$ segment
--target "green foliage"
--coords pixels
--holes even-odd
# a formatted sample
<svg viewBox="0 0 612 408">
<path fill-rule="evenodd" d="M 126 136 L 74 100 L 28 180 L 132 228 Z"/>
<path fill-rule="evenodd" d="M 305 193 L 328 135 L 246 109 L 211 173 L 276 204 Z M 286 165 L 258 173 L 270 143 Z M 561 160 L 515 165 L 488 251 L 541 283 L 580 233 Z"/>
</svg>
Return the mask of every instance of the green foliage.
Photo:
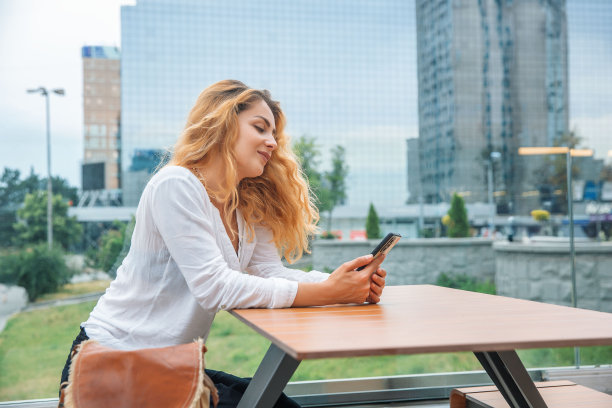
<svg viewBox="0 0 612 408">
<path fill-rule="evenodd" d="M 47 191 L 36 190 L 35 192 L 26 194 L 23 207 L 18 210 L 17 214 L 19 221 L 13 225 L 15 233 L 14 243 L 19 246 L 46 241 L 47 237 Z M 54 242 L 56 242 L 66 249 L 71 244 L 76 242 L 81 238 L 82 232 L 82 226 L 77 222 L 76 217 L 68 217 L 68 204 L 63 200 L 61 195 L 54 195 L 52 200 L 53 214 L 53 220 L 52 225 Z"/>
<path fill-rule="evenodd" d="M 24 200 L 26 194 L 34 192 L 39 188 L 40 180 L 31 169 L 31 174 L 25 180 L 20 180 L 20 171 L 16 169 L 5 168 L 0 179 L 0 246 L 9 247 L 12 243 L 14 234 L 13 225 L 17 220 L 16 215 L 17 210 Z"/>
<path fill-rule="evenodd" d="M 0 260 L 0 278 L 3 282 L 15 284 L 26 289 L 30 301 L 36 300 L 40 295 L 56 291 L 60 286 L 68 282 L 71 275 L 71 272 L 66 265 L 63 251 L 57 247 L 49 250 L 47 244 L 39 244 L 2 257 Z"/>
<path fill-rule="evenodd" d="M 600 180 L 604 182 L 612 182 L 612 165 L 608 164 L 603 167 L 600 173 Z"/>
<path fill-rule="evenodd" d="M 322 184 L 322 175 L 317 169 L 320 163 L 318 159 L 320 152 L 315 143 L 314 138 L 306 136 L 302 136 L 293 144 L 293 150 L 300 164 L 302 171 L 308 182 L 312 192 L 317 199 L 317 206 L 321 205 L 319 194 Z"/>
<path fill-rule="evenodd" d="M 18 206 L 24 201 L 26 194 L 31 193 L 42 188 L 41 181 L 37 175 L 32 170 L 29 176 L 23 180 L 20 179 L 20 171 L 16 169 L 12 169 L 5 167 L 2 175 L 0 178 L 0 207 L 5 208 Z"/>
<path fill-rule="evenodd" d="M 341 146 L 337 145 L 332 150 L 332 166 L 331 170 L 323 173 L 317 170 L 319 163 L 318 159 L 320 152 L 312 137 L 305 136 L 301 136 L 293 146 L 293 150 L 302 168 L 304 174 L 308 181 L 311 191 L 316 198 L 315 200 L 319 212 L 328 212 L 327 226 L 327 230 L 331 229 L 332 210 L 346 198 L 346 188 L 345 181 L 348 174 L 348 167 L 345 163 L 345 149 Z"/>
<path fill-rule="evenodd" d="M 433 228 L 424 228 L 419 230 L 419 237 L 422 238 L 434 238 L 435 234 L 435 232 Z"/>
<path fill-rule="evenodd" d="M 320 238 L 323 239 L 332 240 L 338 238 L 338 236 L 332 231 L 325 230 L 320 234 Z"/>
<path fill-rule="evenodd" d="M 366 222 L 366 235 L 368 239 L 377 239 L 381 238 L 381 235 L 379 222 L 379 218 L 373 204 L 370 203 L 368 214 Z"/>
<path fill-rule="evenodd" d="M 436 283 L 437 286 L 447 287 L 469 291 L 490 294 L 496 294 L 496 289 L 495 284 L 491 281 L 480 281 L 475 278 L 464 275 L 453 275 L 453 276 L 443 273 L 438 276 Z"/>
<path fill-rule="evenodd" d="M 9 246 L 14 243 L 13 239 L 15 232 L 13 227 L 17 220 L 17 210 L 23 204 L 27 194 L 32 194 L 39 190 L 47 191 L 47 178 L 42 179 L 31 170 L 29 175 L 22 180 L 20 170 L 5 167 L 2 176 L 0 176 L 0 246 Z M 77 192 L 77 188 L 69 186 L 68 182 L 64 179 L 60 177 L 51 177 L 53 194 L 60 194 L 67 203 L 74 203 L 78 199 Z"/>
<path fill-rule="evenodd" d="M 19 278 L 20 268 L 20 258 L 17 253 L 13 252 L 9 252 L 0 256 L 0 283 L 3 283 L 16 285 Z"/>
<path fill-rule="evenodd" d="M 122 250 L 126 241 L 126 224 L 116 220 L 113 222 L 112 227 L 103 233 L 99 240 L 98 249 L 93 249 L 87 252 L 87 256 L 93 267 L 106 271 L 110 271 L 117 262 L 121 262 L 125 255 L 121 256 Z"/>
<path fill-rule="evenodd" d="M 470 232 L 467 212 L 463 198 L 454 192 L 452 199 L 450 208 L 448 212 L 450 219 L 448 227 L 448 233 L 449 237 L 454 238 L 468 237 Z"/>
<path fill-rule="evenodd" d="M 346 197 L 346 189 L 345 180 L 348 173 L 348 167 L 345 163 L 345 150 L 342 146 L 338 145 L 332 149 L 332 170 L 324 173 L 326 194 L 328 194 L 328 208 L 324 208 L 328 211 L 327 229 L 330 230 L 332 222 L 332 210 L 339 204 L 341 204 Z"/>
</svg>

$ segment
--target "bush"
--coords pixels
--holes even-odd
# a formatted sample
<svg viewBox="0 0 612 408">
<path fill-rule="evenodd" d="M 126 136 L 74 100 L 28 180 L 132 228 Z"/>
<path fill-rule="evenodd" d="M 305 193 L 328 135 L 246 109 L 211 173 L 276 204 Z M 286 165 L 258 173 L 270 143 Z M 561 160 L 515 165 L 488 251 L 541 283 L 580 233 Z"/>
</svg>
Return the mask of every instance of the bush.
<svg viewBox="0 0 612 408">
<path fill-rule="evenodd" d="M 435 234 L 435 232 L 433 228 L 425 228 L 419 230 L 419 237 L 422 238 L 434 238 Z"/>
<path fill-rule="evenodd" d="M 47 244 L 40 244 L 2 257 L 0 264 L 0 278 L 6 283 L 16 284 L 26 289 L 30 301 L 34 301 L 41 295 L 54 292 L 62 285 L 68 282 L 71 276 L 71 272 L 66 265 L 63 251 L 59 248 L 48 249 Z"/>
<path fill-rule="evenodd" d="M 454 238 L 468 237 L 470 229 L 467 211 L 465 207 L 465 203 L 462 197 L 455 193 L 452 198 L 450 208 L 448 211 L 449 218 L 448 233 L 449 237 Z"/>
<path fill-rule="evenodd" d="M 494 283 L 490 281 L 480 281 L 475 278 L 464 275 L 451 276 L 443 273 L 438 276 L 436 283 L 437 286 L 446 287 L 481 293 L 492 294 L 496 294 L 496 288 Z"/>
<path fill-rule="evenodd" d="M 18 268 L 20 263 L 18 254 L 13 253 L 8 253 L 1 256 L 0 259 L 0 283 L 11 284 L 16 285 L 19 277 L 19 272 Z"/>
<path fill-rule="evenodd" d="M 133 217 L 129 224 L 114 220 L 110 229 L 106 230 L 98 240 L 98 249 L 90 248 L 86 253 L 89 265 L 102 270 L 108 273 L 112 276 L 116 275 L 116 271 L 127 254 L 135 222 Z"/>
<path fill-rule="evenodd" d="M 326 239 L 331 240 L 335 239 L 338 237 L 333 233 L 335 232 L 325 230 L 320 234 L 320 238 L 322 239 Z"/>
<path fill-rule="evenodd" d="M 550 218 L 550 213 L 546 210 L 540 209 L 535 210 L 531 211 L 531 215 L 534 220 L 539 222 L 548 221 Z"/>
<path fill-rule="evenodd" d="M 370 204 L 369 210 L 366 222 L 366 235 L 368 239 L 380 239 L 381 235 L 379 223 L 379 218 L 375 209 L 372 203 Z"/>
</svg>

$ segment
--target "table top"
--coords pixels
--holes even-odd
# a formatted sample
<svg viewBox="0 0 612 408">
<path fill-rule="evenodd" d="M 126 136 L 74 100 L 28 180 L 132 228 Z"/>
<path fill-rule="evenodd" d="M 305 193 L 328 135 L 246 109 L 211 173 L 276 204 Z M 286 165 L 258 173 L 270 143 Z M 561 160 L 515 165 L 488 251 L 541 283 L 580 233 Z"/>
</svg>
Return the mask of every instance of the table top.
<svg viewBox="0 0 612 408">
<path fill-rule="evenodd" d="M 446 288 L 431 285 L 387 286 L 378 305 L 340 305 L 320 307 L 277 309 L 243 309 L 230 311 L 233 315 L 267 338 L 291 356 L 298 360 L 319 358 L 470 351 L 499 351 L 520 349 L 575 346 L 612 345 L 612 314 Z"/>
</svg>

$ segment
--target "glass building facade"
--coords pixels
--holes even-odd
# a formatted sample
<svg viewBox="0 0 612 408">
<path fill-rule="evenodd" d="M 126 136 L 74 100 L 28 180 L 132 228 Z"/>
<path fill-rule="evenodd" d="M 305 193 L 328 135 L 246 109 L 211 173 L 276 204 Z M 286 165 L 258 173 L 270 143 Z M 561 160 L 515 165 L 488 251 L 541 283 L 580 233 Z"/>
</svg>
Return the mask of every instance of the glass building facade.
<svg viewBox="0 0 612 408">
<path fill-rule="evenodd" d="M 533 1 L 511 0 L 496 1 L 490 0 L 417 0 L 416 5 L 417 23 L 419 98 L 419 160 L 424 202 L 434 203 L 449 200 L 453 192 L 461 193 L 468 202 L 487 202 L 487 167 L 490 163 L 490 152 L 500 152 L 501 160 L 493 161 L 495 194 L 500 212 L 524 212 L 539 205 L 527 192 L 537 188 L 533 175 L 542 164 L 542 160 L 524 160 L 516 154 L 519 146 L 550 146 L 569 129 L 567 39 L 565 0 Z"/>
<path fill-rule="evenodd" d="M 122 7 L 121 19 L 122 33 L 122 152 L 124 205 L 136 206 L 142 189 L 162 154 L 173 145 L 184 125 L 187 114 L 202 89 L 219 80 L 230 78 L 240 80 L 252 87 L 269 89 L 275 99 L 280 101 L 288 120 L 288 132 L 294 139 L 304 135 L 315 138 L 321 152 L 321 170 L 330 168 L 330 150 L 337 145 L 345 146 L 348 169 L 346 204 L 367 206 L 371 201 L 377 206 L 400 205 L 407 199 L 405 140 L 414 135 L 416 127 L 416 94 L 414 4 L 398 0 L 376 1 L 292 1 L 274 0 L 263 2 L 236 0 L 225 2 L 182 0 L 139 0 L 136 5 Z"/>
</svg>

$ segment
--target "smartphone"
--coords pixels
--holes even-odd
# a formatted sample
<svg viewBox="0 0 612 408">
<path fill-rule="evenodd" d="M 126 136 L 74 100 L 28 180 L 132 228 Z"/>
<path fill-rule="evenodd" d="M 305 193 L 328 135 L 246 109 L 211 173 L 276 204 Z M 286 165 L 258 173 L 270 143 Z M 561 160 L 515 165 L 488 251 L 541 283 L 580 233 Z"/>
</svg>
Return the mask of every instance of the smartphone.
<svg viewBox="0 0 612 408">
<path fill-rule="evenodd" d="M 386 255 L 401 238 L 401 235 L 396 233 L 389 233 L 375 248 L 371 253 L 374 258 L 382 254 Z M 359 271 L 363 269 L 368 265 L 363 265 L 355 270 Z"/>
</svg>

